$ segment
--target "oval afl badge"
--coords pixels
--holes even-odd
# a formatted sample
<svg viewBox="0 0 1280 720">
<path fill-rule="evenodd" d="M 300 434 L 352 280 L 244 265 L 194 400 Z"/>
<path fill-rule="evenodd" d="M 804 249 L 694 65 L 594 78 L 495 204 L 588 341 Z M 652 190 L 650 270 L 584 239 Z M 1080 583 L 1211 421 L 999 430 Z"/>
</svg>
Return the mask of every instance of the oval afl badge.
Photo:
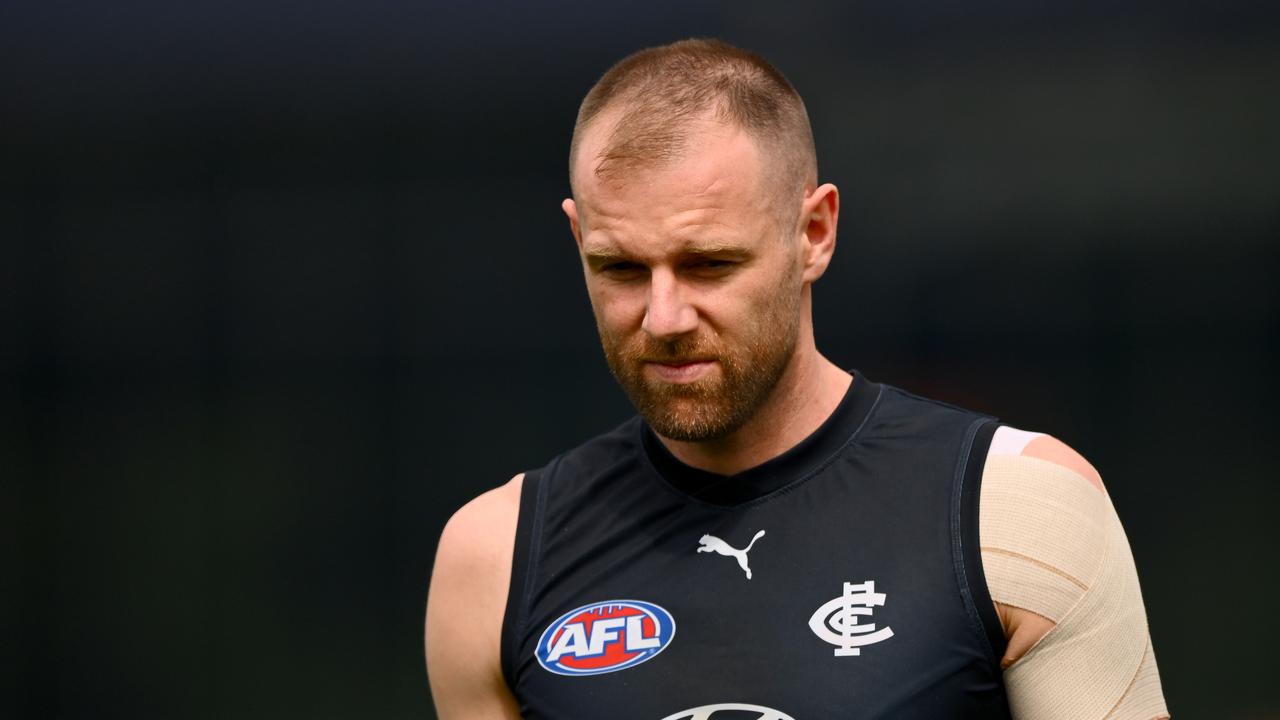
<svg viewBox="0 0 1280 720">
<path fill-rule="evenodd" d="M 543 668 L 557 674 L 575 676 L 602 674 L 629 668 L 652 659 L 669 645 L 675 633 L 675 623 L 671 614 L 656 604 L 635 600 L 609 600 L 579 607 L 566 613 L 546 628 L 540 638 L 536 652 L 537 659 Z"/>
</svg>

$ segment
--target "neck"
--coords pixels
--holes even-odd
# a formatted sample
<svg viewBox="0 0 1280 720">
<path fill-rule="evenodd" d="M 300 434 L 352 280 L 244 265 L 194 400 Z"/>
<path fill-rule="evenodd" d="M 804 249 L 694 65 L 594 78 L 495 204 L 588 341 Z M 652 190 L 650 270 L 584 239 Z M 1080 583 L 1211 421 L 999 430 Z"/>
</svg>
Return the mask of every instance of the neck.
<svg viewBox="0 0 1280 720">
<path fill-rule="evenodd" d="M 846 393 L 852 380 L 851 376 L 817 352 L 811 336 L 806 333 L 782 376 L 766 401 L 747 423 L 730 435 L 715 440 L 696 442 L 679 441 L 660 436 L 660 440 L 675 457 L 689 466 L 723 475 L 732 475 L 761 464 L 789 450 L 810 435 L 830 416 Z"/>
</svg>

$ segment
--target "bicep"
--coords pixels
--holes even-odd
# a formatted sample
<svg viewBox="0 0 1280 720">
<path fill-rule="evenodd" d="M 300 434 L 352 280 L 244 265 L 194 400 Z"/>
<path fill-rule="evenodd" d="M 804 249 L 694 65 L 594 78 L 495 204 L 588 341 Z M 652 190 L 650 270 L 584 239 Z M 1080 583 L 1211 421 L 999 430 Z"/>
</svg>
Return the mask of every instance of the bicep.
<svg viewBox="0 0 1280 720">
<path fill-rule="evenodd" d="M 453 718 L 507 720 L 519 720 L 519 709 L 502 676 L 500 661 L 501 629 L 505 609 L 522 475 L 507 484 L 477 498 L 454 514 L 442 533 L 428 597 L 425 634 L 426 661 L 432 694 L 439 716 L 444 720 Z"/>
</svg>

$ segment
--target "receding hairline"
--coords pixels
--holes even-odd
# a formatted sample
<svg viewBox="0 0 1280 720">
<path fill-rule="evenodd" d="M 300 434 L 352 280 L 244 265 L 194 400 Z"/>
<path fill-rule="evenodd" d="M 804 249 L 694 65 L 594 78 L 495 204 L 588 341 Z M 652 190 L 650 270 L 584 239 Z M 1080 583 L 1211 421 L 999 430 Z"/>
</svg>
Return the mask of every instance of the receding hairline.
<svg viewBox="0 0 1280 720">
<path fill-rule="evenodd" d="M 632 162 L 619 165 L 616 161 L 611 168 L 603 162 L 608 154 L 622 115 L 626 113 L 625 101 L 619 101 L 616 106 L 610 106 L 575 133 L 571 154 L 570 181 L 575 188 L 574 179 L 578 172 L 577 166 L 582 160 L 580 151 L 588 134 L 597 151 L 585 169 L 601 180 L 613 181 L 639 173 L 668 169 L 689 158 L 702 147 L 700 138 L 725 130 L 743 133 L 755 146 L 763 171 L 768 172 L 773 165 L 785 160 L 773 139 L 762 135 L 724 115 L 712 107 L 697 116 L 682 118 L 669 126 L 670 143 L 660 156 L 629 158 Z M 810 178 L 806 178 L 812 184 L 816 184 L 816 166 Z M 601 133 L 605 137 L 594 137 Z"/>
<path fill-rule="evenodd" d="M 817 186 L 817 166 L 812 133 L 803 101 L 788 80 L 762 57 L 718 40 L 692 39 L 634 52 L 611 67 L 584 97 L 576 120 L 569 152 L 571 189 L 577 197 L 577 175 L 583 138 L 589 133 L 604 132 L 590 166 L 594 175 L 606 179 L 634 171 L 674 164 L 694 150 L 691 144 L 709 119 L 737 127 L 746 133 L 759 149 L 763 171 L 789 196 Z"/>
</svg>

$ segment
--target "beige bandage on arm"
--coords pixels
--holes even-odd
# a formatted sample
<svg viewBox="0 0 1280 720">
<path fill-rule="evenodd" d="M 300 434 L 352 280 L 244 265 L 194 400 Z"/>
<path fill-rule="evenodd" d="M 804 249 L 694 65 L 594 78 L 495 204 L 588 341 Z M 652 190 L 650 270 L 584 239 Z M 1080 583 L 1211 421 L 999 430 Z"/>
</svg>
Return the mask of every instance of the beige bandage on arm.
<svg viewBox="0 0 1280 720">
<path fill-rule="evenodd" d="M 983 566 L 992 600 L 1029 611 L 1053 621 L 1056 625 L 1003 673 L 1011 709 L 1016 720 L 1149 720 L 1168 716 L 1150 638 L 1134 562 L 1124 530 L 1095 470 L 1075 452 L 1050 436 L 1001 427 L 994 435 L 981 482 L 980 538 Z"/>
</svg>

